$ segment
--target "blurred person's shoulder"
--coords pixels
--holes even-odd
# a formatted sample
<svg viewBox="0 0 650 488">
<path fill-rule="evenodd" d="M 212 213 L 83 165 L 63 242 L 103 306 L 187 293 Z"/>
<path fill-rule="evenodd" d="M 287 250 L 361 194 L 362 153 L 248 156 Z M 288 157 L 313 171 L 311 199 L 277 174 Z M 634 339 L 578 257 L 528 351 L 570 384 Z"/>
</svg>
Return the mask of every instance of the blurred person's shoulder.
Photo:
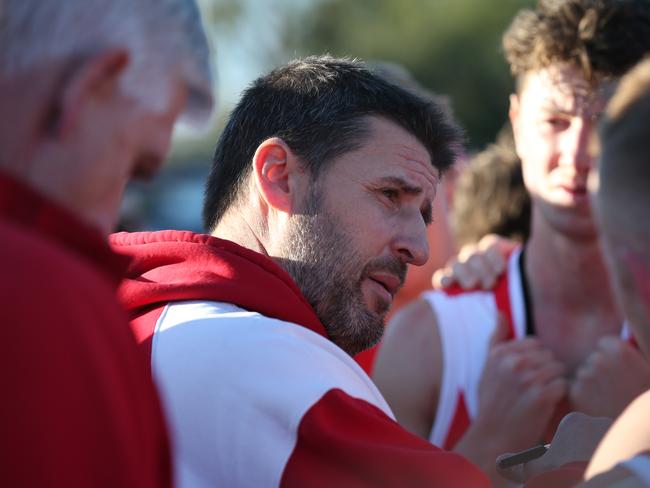
<svg viewBox="0 0 650 488">
<path fill-rule="evenodd" d="M 88 327 L 94 323 L 124 324 L 124 329 L 128 331 L 126 319 L 115 298 L 115 287 L 113 281 L 93 263 L 57 242 L 10 222 L 0 221 L 0 232 L 3 242 L 3 250 L 0 254 L 0 302 L 9 324 L 24 324 L 30 327 L 30 333 L 40 332 L 50 336 L 48 331 L 61 337 L 84 329 L 84 335 L 91 334 L 96 327 Z"/>
</svg>

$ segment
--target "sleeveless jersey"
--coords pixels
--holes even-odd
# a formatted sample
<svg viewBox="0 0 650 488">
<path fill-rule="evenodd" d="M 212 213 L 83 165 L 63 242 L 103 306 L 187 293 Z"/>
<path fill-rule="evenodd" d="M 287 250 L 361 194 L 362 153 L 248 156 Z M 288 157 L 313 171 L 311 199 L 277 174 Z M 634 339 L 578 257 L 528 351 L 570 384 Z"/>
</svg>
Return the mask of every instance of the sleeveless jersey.
<svg viewBox="0 0 650 488">
<path fill-rule="evenodd" d="M 433 443 L 451 450 L 462 436 L 478 413 L 478 388 L 487 356 L 490 340 L 496 325 L 497 311 L 503 315 L 510 329 L 508 339 L 515 340 L 526 336 L 526 308 L 520 269 L 521 248 L 517 248 L 509 257 L 507 269 L 491 290 L 463 290 L 458 287 L 443 291 L 429 291 L 422 295 L 436 313 L 441 343 L 443 370 L 435 419 L 429 439 Z M 630 339 L 629 329 L 625 323 L 621 333 L 623 338 Z"/>
</svg>

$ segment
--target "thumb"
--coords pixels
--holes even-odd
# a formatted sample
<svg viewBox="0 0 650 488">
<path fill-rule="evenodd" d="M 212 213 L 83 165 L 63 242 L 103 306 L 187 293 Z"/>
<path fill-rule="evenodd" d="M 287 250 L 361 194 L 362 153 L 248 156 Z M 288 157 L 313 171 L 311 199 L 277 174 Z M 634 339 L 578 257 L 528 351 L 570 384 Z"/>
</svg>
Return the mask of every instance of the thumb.
<svg viewBox="0 0 650 488">
<path fill-rule="evenodd" d="M 491 337 L 489 347 L 491 348 L 498 344 L 506 341 L 510 332 L 510 329 L 505 316 L 499 311 L 497 318 L 496 325 Z"/>
</svg>

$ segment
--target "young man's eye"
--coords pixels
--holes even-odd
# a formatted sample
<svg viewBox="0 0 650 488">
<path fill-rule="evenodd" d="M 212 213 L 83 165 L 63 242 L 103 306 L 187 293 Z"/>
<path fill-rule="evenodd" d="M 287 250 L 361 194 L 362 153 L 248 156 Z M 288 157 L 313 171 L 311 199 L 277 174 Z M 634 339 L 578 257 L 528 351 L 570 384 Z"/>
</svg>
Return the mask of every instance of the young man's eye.
<svg viewBox="0 0 650 488">
<path fill-rule="evenodd" d="M 569 127 L 570 123 L 567 119 L 555 117 L 544 119 L 544 123 L 549 126 L 555 130 L 563 130 Z"/>
</svg>

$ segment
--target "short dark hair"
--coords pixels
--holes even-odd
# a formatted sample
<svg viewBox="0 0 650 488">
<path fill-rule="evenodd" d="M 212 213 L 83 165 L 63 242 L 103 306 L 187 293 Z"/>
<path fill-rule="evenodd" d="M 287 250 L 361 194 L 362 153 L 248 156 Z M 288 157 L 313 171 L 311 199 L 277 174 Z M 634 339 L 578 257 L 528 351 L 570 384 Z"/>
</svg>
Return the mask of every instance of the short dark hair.
<svg viewBox="0 0 650 488">
<path fill-rule="evenodd" d="M 545 68 L 552 64 L 566 62 L 583 70 L 586 80 L 597 81 L 603 78 L 618 78 L 640 60 L 650 47 L 650 2 L 646 0 L 540 0 L 535 9 L 524 9 L 519 12 L 504 35 L 503 46 L 512 74 L 520 78 L 527 72 Z"/>
<path fill-rule="evenodd" d="M 206 184 L 203 216 L 205 229 L 213 230 L 228 208 L 235 202 L 244 182 L 252 169 L 252 159 L 259 144 L 270 137 L 279 137 L 299 156 L 313 179 L 334 158 L 360 147 L 368 134 L 367 116 L 379 116 L 387 118 L 415 136 L 427 150 L 435 167 L 442 173 L 454 162 L 457 151 L 462 143 L 462 132 L 442 104 L 426 99 L 393 84 L 376 75 L 361 62 L 348 59 L 338 59 L 328 56 L 313 56 L 291 62 L 256 80 L 245 92 L 230 117 L 217 145 L 211 172 Z"/>
</svg>

